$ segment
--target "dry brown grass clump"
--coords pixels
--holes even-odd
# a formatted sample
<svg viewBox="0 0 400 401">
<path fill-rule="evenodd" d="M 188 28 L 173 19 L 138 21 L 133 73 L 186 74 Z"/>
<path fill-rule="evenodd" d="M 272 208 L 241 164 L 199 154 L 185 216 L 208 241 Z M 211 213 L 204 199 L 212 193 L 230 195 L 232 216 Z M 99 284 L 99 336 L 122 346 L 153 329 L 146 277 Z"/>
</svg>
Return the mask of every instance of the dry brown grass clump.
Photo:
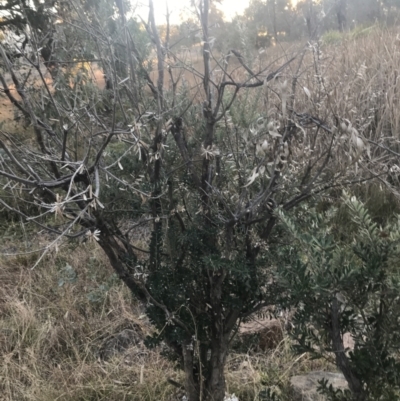
<svg viewBox="0 0 400 401">
<path fill-rule="evenodd" d="M 58 254 L 50 257 L 34 270 L 29 270 L 33 260 L 29 255 L 12 258 L 1 258 L 0 263 L 0 361 L 0 399 L 13 401 L 26 400 L 144 400 L 165 399 L 174 390 L 166 383 L 167 372 L 173 372 L 173 366 L 156 351 L 148 351 L 140 341 L 133 343 L 129 349 L 106 360 L 101 359 L 102 347 L 115 335 L 124 330 L 136 331 L 141 340 L 151 329 L 141 316 L 141 308 L 133 302 L 126 288 L 115 279 L 100 249 L 93 244 L 61 249 Z"/>
</svg>

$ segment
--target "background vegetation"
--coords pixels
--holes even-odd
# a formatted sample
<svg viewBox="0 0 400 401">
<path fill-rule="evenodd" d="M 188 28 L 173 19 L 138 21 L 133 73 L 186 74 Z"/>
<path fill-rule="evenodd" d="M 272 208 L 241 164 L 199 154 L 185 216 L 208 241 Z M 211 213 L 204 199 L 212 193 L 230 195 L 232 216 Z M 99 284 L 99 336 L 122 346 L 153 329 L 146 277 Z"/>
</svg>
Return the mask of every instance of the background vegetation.
<svg viewBox="0 0 400 401">
<path fill-rule="evenodd" d="M 194 5 L 195 18 L 177 26 L 155 26 L 153 1 L 147 21 L 136 19 L 128 3 L 105 1 L 25 2 L 3 1 L 0 78 L 6 107 L 0 131 L 1 223 L 5 232 L 2 239 L 0 347 L 5 362 L 0 369 L 0 385 L 6 400 L 172 399 L 186 395 L 191 400 L 224 400 L 225 392 L 238 394 L 241 399 L 293 399 L 288 380 L 295 373 L 319 368 L 340 369 L 349 385 L 349 392 L 336 391 L 323 382 L 320 389 L 332 400 L 392 400 L 399 396 L 398 197 L 399 118 L 398 99 L 399 32 L 394 20 L 400 4 L 394 1 L 345 1 L 299 2 L 296 7 L 284 1 L 252 1 L 245 14 L 227 23 L 214 3 L 206 0 Z M 268 312 L 278 316 L 280 310 L 289 311 L 293 328 L 268 350 L 243 352 L 243 344 L 235 346 L 235 336 L 243 323 Z M 355 342 L 354 350 L 345 349 L 343 338 L 346 332 Z"/>
</svg>

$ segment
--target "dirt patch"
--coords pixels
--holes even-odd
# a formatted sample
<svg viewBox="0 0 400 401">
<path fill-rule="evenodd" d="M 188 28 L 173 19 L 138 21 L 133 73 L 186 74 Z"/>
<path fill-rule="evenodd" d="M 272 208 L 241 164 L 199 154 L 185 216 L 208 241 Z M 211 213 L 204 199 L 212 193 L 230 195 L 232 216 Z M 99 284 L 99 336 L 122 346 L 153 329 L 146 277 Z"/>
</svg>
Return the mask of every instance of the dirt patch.
<svg viewBox="0 0 400 401">
<path fill-rule="evenodd" d="M 33 88 L 41 88 L 45 84 L 49 86 L 51 91 L 53 91 L 52 85 L 53 81 L 50 72 L 42 65 L 41 72 L 44 82 L 42 80 L 38 71 L 27 65 L 23 65 L 15 72 L 21 83 L 26 81 L 25 86 L 28 91 Z M 18 112 L 5 93 L 0 93 L 0 123 L 3 122 L 8 125 L 12 125 L 18 114 Z M 90 77 L 100 90 L 105 89 L 105 81 L 103 72 L 96 63 L 90 64 L 88 63 L 87 69 Z M 11 95 L 20 102 L 21 98 L 17 91 L 10 74 L 7 73 L 3 75 Z"/>
</svg>

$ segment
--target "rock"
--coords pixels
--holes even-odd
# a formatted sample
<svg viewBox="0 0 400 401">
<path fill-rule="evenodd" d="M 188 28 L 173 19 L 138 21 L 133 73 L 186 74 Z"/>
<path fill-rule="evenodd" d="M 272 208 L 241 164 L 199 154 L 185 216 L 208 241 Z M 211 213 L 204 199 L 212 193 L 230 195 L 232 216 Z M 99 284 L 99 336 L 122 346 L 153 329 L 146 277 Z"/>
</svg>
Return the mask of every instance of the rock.
<svg viewBox="0 0 400 401">
<path fill-rule="evenodd" d="M 231 395 L 227 394 L 226 394 L 224 398 L 224 401 L 239 401 L 238 397 L 234 394 Z"/>
<path fill-rule="evenodd" d="M 277 319 L 272 319 L 266 318 L 264 319 L 257 319 L 241 325 L 239 329 L 238 342 L 239 348 L 246 352 L 250 350 L 258 352 L 276 348 L 283 339 L 283 333 L 282 322 Z"/>
<path fill-rule="evenodd" d="M 341 373 L 336 373 L 320 371 L 315 371 L 305 375 L 294 376 L 290 378 L 291 385 L 293 389 L 293 401 L 325 401 L 326 397 L 318 393 L 317 389 L 319 385 L 318 381 L 325 379 L 336 389 L 348 389 L 347 382 L 344 377 Z"/>
<path fill-rule="evenodd" d="M 107 360 L 116 355 L 124 353 L 127 349 L 138 344 L 142 342 L 143 338 L 143 335 L 139 327 L 135 327 L 135 329 L 125 329 L 118 333 L 111 336 L 105 340 L 100 349 L 99 353 L 100 359 Z"/>
<path fill-rule="evenodd" d="M 343 334 L 343 342 L 344 348 L 350 350 L 348 351 L 353 351 L 355 347 L 355 343 L 354 339 L 351 334 L 347 332 Z"/>
</svg>

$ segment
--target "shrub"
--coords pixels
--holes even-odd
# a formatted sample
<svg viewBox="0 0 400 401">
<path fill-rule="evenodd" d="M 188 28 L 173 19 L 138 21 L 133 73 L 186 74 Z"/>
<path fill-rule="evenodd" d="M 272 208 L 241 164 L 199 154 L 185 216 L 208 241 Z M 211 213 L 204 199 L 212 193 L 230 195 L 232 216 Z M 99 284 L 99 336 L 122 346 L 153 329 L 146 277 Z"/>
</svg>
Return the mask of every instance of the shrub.
<svg viewBox="0 0 400 401">
<path fill-rule="evenodd" d="M 296 351 L 310 353 L 313 357 L 332 359 L 348 381 L 350 392 L 334 391 L 325 383 L 321 383 L 321 391 L 329 394 L 331 400 L 394 400 L 400 396 L 400 361 L 399 357 L 400 337 L 398 327 L 400 319 L 400 216 L 393 216 L 381 227 L 373 220 L 364 205 L 355 198 L 345 197 L 344 202 L 350 217 L 345 230 L 337 224 L 337 209 L 331 209 L 322 214 L 306 208 L 296 221 L 281 214 L 284 224 L 292 235 L 293 243 L 289 248 L 293 254 L 292 264 L 280 270 L 285 288 L 289 288 L 289 303 L 297 308 L 294 319 L 295 327 L 293 335 L 297 343 Z M 343 339 L 344 333 L 349 333 L 355 342 L 354 349 L 345 349 Z"/>
</svg>

